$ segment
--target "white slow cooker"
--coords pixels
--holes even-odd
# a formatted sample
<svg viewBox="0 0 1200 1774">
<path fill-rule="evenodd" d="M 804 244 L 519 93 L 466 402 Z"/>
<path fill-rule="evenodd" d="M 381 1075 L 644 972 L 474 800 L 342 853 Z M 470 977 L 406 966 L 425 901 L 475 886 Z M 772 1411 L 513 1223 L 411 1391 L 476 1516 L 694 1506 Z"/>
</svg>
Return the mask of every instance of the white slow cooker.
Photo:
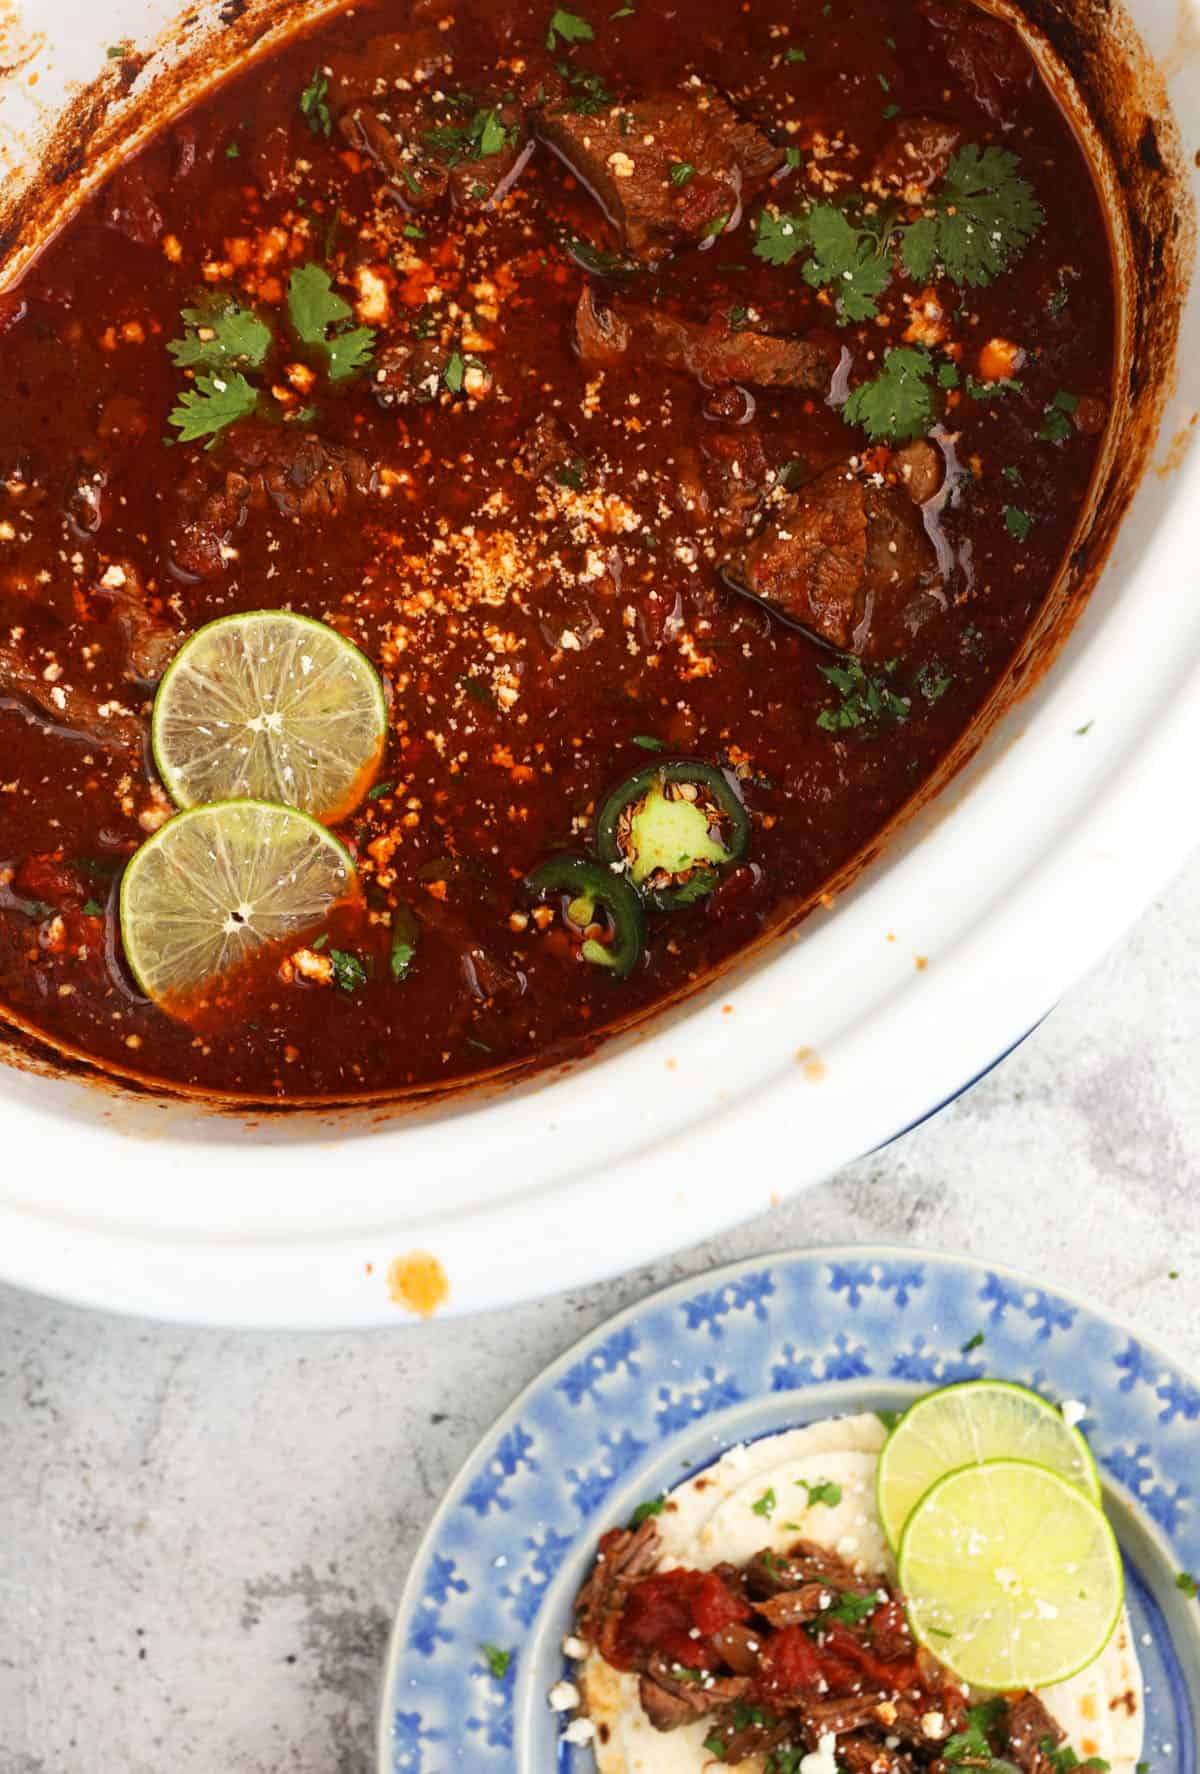
<svg viewBox="0 0 1200 1774">
<path fill-rule="evenodd" d="M 973 759 L 839 900 L 699 996 L 583 1063 L 493 1098 L 467 1098 L 415 1116 L 377 1108 L 317 1114 L 215 1114 L 170 1099 L 117 1093 L 96 1083 L 0 1064 L 0 1278 L 72 1300 L 167 1318 L 253 1325 L 337 1325 L 405 1322 L 420 1305 L 460 1313 L 599 1278 L 711 1233 L 825 1177 L 947 1100 L 1028 1031 L 1159 890 L 1200 838 L 1200 453 L 1192 443 L 1200 400 L 1200 288 L 1192 288 L 1155 444 L 1104 571 L 1052 668 L 997 721 Z M 38 158 L 71 105 L 102 153 L 117 154 L 125 115 L 190 62 L 210 25 L 218 56 L 242 55 L 305 9 L 279 0 L 230 4 L 197 27 L 176 0 L 19 0 L 0 23 L 0 142 L 9 215 L 38 208 Z M 1200 0 L 1129 0 L 1128 15 L 1144 50 L 1126 100 L 1161 115 L 1165 92 L 1179 132 L 1179 165 L 1200 186 Z M 154 51 L 144 66 L 106 55 L 116 43 Z M 1194 251 L 1183 200 L 1177 252 Z M 1152 414 L 1155 389 L 1137 397 Z"/>
</svg>

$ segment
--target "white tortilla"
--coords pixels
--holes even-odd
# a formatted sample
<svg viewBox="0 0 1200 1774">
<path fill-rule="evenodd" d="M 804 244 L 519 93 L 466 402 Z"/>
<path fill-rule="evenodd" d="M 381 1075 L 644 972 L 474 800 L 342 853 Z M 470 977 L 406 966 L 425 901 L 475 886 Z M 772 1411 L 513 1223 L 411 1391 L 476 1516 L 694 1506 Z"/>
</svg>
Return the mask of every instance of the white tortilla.
<svg viewBox="0 0 1200 1774">
<path fill-rule="evenodd" d="M 870 1414 L 824 1421 L 734 1449 L 671 1493 L 658 1520 L 663 1550 L 659 1568 L 708 1568 L 723 1562 L 742 1564 L 765 1546 L 781 1554 L 799 1537 L 833 1550 L 861 1571 L 895 1581 L 895 1568 L 875 1507 L 875 1470 L 886 1433 L 877 1417 Z M 655 1732 L 640 1705 L 637 1676 L 615 1671 L 593 1652 L 579 1670 L 586 1711 L 597 1728 L 595 1751 L 599 1774 L 696 1774 L 719 1765 L 725 1774 L 762 1774 L 760 1757 L 737 1764 L 716 1764 L 702 1746 L 711 1726 L 704 1720 L 668 1733 Z M 1074 1678 L 1039 1691 L 1081 1761 L 1096 1756 L 1110 1762 L 1113 1774 L 1134 1774 L 1142 1750 L 1144 1723 L 1142 1679 L 1128 1619 L 1124 1613 L 1102 1657 Z M 828 1479 L 842 1488 L 838 1504 L 809 1503 L 802 1479 L 812 1486 Z M 775 1492 L 775 1506 L 769 1517 L 753 1509 L 768 1489 Z"/>
</svg>

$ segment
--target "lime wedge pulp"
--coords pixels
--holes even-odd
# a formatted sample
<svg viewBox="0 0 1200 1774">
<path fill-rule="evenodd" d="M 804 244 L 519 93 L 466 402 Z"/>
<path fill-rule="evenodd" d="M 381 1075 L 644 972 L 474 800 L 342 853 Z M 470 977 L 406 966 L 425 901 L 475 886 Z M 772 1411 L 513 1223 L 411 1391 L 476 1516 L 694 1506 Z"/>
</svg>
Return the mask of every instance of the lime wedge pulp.
<svg viewBox="0 0 1200 1774">
<path fill-rule="evenodd" d="M 1019 1460 L 997 1460 L 962 1468 L 941 1478 L 914 1508 L 902 1536 L 898 1560 L 899 1579 L 915 1638 L 964 1681 L 982 1688 L 1000 1690 L 1043 1687 L 1066 1679 L 1095 1660 L 1111 1637 L 1124 1603 L 1121 1558 L 1111 1526 L 1095 1502 L 1059 1473 Z"/>
<path fill-rule="evenodd" d="M 880 1517 L 890 1544 L 897 1549 L 909 1514 L 928 1489 L 948 1472 L 993 1459 L 1025 1460 L 1053 1469 L 1098 1503 L 1102 1495 L 1094 1461 L 1084 1439 L 1047 1400 L 1021 1386 L 1003 1381 L 979 1380 L 944 1387 L 917 1400 L 896 1425 L 881 1454 L 877 1473 L 877 1500 Z"/>
<path fill-rule="evenodd" d="M 245 796 L 290 805 L 332 824 L 347 816 L 364 797 L 381 763 L 386 739 L 387 711 L 381 680 L 367 657 L 350 641 L 325 624 L 289 612 L 265 610 L 219 618 L 198 630 L 180 649 L 161 680 L 153 709 L 152 736 L 156 766 L 173 801 L 184 808 Z"/>
<path fill-rule="evenodd" d="M 184 812 L 171 819 L 134 854 L 125 870 L 120 893 L 121 932 L 126 959 L 140 986 L 153 1001 L 184 1016 L 203 991 L 268 946 L 298 941 L 318 927 L 333 907 L 357 892 L 357 880 L 350 854 L 321 824 L 293 808 L 249 800 L 232 800 Z"/>
</svg>

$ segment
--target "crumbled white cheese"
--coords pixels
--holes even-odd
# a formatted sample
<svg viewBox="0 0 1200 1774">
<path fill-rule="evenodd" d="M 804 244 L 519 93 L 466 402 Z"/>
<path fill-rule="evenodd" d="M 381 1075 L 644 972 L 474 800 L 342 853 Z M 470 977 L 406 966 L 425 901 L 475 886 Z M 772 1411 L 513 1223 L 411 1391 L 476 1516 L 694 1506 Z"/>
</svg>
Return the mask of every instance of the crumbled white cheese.
<svg viewBox="0 0 1200 1774">
<path fill-rule="evenodd" d="M 569 1635 L 563 1639 L 561 1647 L 564 1656 L 575 1661 L 580 1661 L 588 1655 L 588 1648 L 585 1642 L 577 1637 Z"/>
<path fill-rule="evenodd" d="M 551 1709 L 556 1712 L 567 1712 L 579 1705 L 581 1696 L 579 1690 L 574 1683 L 562 1679 L 552 1687 L 548 1696 L 548 1702 Z"/>
<path fill-rule="evenodd" d="M 1083 1420 L 1087 1413 L 1086 1405 L 1079 1400 L 1068 1399 L 1061 1405 L 1061 1415 L 1068 1426 L 1075 1427 Z"/>
<path fill-rule="evenodd" d="M 596 1734 L 594 1725 L 590 1719 L 579 1717 L 569 1722 L 562 1735 L 563 1741 L 574 1746 L 581 1746 L 591 1741 Z"/>
<path fill-rule="evenodd" d="M 799 1766 L 799 1774 L 836 1774 L 836 1736 L 832 1733 L 825 1733 L 820 1736 L 817 1750 L 802 1757 Z"/>
</svg>

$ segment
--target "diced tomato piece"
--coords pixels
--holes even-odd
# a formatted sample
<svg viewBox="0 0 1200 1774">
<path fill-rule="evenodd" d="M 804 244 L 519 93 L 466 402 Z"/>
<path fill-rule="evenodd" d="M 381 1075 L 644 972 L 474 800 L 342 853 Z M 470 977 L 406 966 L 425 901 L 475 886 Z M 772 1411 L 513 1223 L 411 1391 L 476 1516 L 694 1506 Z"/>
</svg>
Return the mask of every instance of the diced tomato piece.
<svg viewBox="0 0 1200 1774">
<path fill-rule="evenodd" d="M 714 1573 L 683 1569 L 648 1576 L 631 1590 L 623 1611 L 618 1650 L 625 1666 L 635 1666 L 641 1653 L 658 1651 L 687 1667 L 711 1669 L 721 1660 L 707 1640 L 725 1626 L 748 1619 L 750 1611 L 745 1602 Z"/>
<path fill-rule="evenodd" d="M 817 1691 L 825 1675 L 822 1657 L 811 1639 L 801 1626 L 789 1626 L 780 1630 L 766 1642 L 760 1661 L 759 1687 L 764 1694 L 791 1695 Z"/>
</svg>

